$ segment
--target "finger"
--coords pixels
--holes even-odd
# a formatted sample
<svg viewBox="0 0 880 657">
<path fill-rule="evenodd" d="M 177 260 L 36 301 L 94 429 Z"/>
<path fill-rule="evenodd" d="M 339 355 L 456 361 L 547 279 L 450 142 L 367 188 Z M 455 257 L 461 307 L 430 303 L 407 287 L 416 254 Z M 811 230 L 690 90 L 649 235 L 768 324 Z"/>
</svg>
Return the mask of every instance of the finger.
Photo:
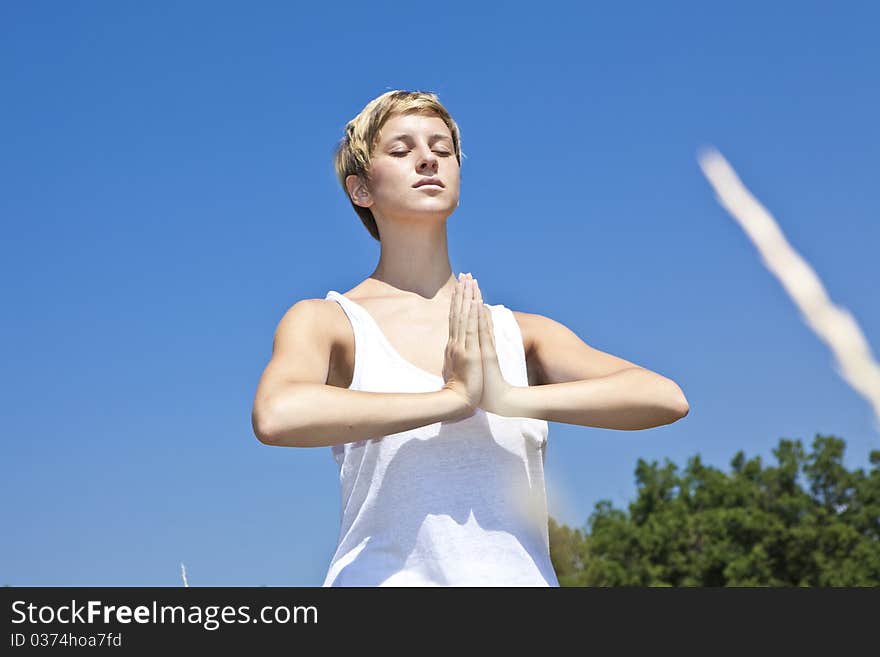
<svg viewBox="0 0 880 657">
<path fill-rule="evenodd" d="M 487 319 L 488 331 L 489 340 L 491 344 L 491 348 L 494 353 L 495 347 L 495 339 L 494 326 L 492 318 L 493 317 L 491 309 L 487 304 L 485 307 L 485 311 Z"/>
<path fill-rule="evenodd" d="M 454 286 L 450 303 L 449 318 L 449 331 L 450 341 L 454 341 L 457 340 L 458 327 L 458 310 L 460 290 L 460 281 L 457 281 Z"/>
<path fill-rule="evenodd" d="M 481 347 L 483 358 L 491 360 L 497 358 L 496 350 L 491 322 L 491 311 L 487 304 L 481 305 L 481 312 L 483 320 L 483 326 L 481 338 Z"/>
<path fill-rule="evenodd" d="M 475 349 L 479 348 L 479 342 L 478 325 L 480 302 L 478 298 L 478 289 L 475 281 L 471 281 L 472 297 L 469 311 L 466 349 Z"/>
<path fill-rule="evenodd" d="M 461 312 L 459 318 L 459 327 L 458 340 L 460 345 L 466 349 L 467 338 L 468 316 L 473 297 L 472 292 L 472 287 L 470 281 L 465 277 L 463 290 Z"/>
<path fill-rule="evenodd" d="M 466 281 L 463 273 L 458 284 L 458 292 L 456 308 L 456 314 L 455 318 L 456 326 L 455 333 L 457 341 L 461 342 L 464 338 L 462 327 L 461 317 L 466 308 L 465 304 L 466 302 Z"/>
<path fill-rule="evenodd" d="M 483 301 L 483 294 L 480 290 L 480 285 L 477 281 L 475 285 L 477 289 L 476 301 L 477 309 L 477 333 L 480 343 L 480 352 L 490 347 L 488 334 L 489 326 L 486 321 L 486 307 Z"/>
<path fill-rule="evenodd" d="M 476 319 L 476 326 L 475 330 L 476 334 L 476 340 L 482 350 L 485 339 L 482 334 L 485 330 L 482 308 L 483 304 L 482 296 L 477 279 L 473 279 L 474 291 L 474 307 Z"/>
<path fill-rule="evenodd" d="M 462 344 L 464 339 L 464 332 L 462 328 L 462 323 L 461 318 L 462 314 L 465 309 L 466 283 L 464 276 L 462 275 L 459 282 L 455 322 L 456 322 L 455 333 L 455 339 L 457 343 Z"/>
</svg>

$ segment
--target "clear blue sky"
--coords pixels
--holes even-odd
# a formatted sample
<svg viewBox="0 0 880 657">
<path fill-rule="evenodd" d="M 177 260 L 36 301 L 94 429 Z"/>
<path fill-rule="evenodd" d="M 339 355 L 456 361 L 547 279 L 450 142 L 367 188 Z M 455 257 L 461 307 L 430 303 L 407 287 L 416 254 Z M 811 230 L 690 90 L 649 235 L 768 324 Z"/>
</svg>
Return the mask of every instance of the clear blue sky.
<svg viewBox="0 0 880 657">
<path fill-rule="evenodd" d="M 880 350 L 880 197 L 878 193 L 880 64 L 875 3 L 600 3 L 478 4 L 348 3 L 86 2 L 5 2 L 0 9 L 0 70 L 5 87 L 0 112 L 0 240 L 3 450 L 0 585 L 178 586 L 184 561 L 190 585 L 320 585 L 335 546 L 339 524 L 338 473 L 329 449 L 272 448 L 257 442 L 249 423 L 253 395 L 281 315 L 296 301 L 349 289 L 372 272 L 379 253 L 334 179 L 331 157 L 344 126 L 370 99 L 392 88 L 435 91 L 462 127 L 462 202 L 448 224 L 452 268 L 477 274 L 486 301 L 561 320 L 590 344 L 673 378 L 687 394 L 691 414 L 672 425 L 634 433 L 550 423 L 547 465 L 552 516 L 582 527 L 600 498 L 622 508 L 634 497 L 636 458 L 684 462 L 694 454 L 725 471 L 737 449 L 769 461 L 780 437 L 801 439 L 808 449 L 817 432 L 845 438 L 847 467 L 867 467 L 869 450 L 880 447 L 868 404 L 834 373 L 831 352 L 816 338 L 739 227 L 718 204 L 695 159 L 700 145 L 716 145 L 821 276 L 833 301 L 852 311 L 876 351 Z"/>
</svg>

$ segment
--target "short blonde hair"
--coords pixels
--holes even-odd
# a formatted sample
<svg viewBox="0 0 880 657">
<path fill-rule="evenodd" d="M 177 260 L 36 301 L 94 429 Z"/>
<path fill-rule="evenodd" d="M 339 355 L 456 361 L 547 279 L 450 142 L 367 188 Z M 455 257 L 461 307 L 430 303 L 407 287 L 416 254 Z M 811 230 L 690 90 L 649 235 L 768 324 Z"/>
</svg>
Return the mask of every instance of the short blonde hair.
<svg viewBox="0 0 880 657">
<path fill-rule="evenodd" d="M 345 135 L 339 142 L 335 151 L 334 164 L 336 175 L 353 208 L 372 237 L 381 242 L 376 221 L 370 209 L 356 205 L 349 195 L 345 182 L 348 175 L 356 175 L 365 182 L 369 182 L 371 160 L 381 129 L 390 118 L 397 115 L 419 114 L 438 117 L 443 120 L 451 132 L 456 158 L 460 167 L 462 156 L 460 134 L 457 124 L 435 94 L 430 92 L 395 90 L 384 93 L 372 100 L 352 119 L 345 125 Z"/>
</svg>

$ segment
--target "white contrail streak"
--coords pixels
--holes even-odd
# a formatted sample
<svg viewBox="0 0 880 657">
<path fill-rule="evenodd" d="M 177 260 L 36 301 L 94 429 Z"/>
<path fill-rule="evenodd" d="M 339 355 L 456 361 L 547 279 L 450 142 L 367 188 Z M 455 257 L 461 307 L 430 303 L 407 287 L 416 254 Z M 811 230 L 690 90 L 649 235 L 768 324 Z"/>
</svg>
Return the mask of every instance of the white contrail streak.
<svg viewBox="0 0 880 657">
<path fill-rule="evenodd" d="M 833 354 L 835 371 L 873 406 L 876 431 L 880 432 L 880 367 L 874 358 L 869 345 L 857 322 L 847 310 L 832 303 L 821 281 L 809 264 L 791 247 L 774 218 L 748 191 L 723 156 L 713 148 L 704 148 L 698 154 L 698 161 L 702 171 L 714 188 L 717 199 L 740 225 L 759 252 L 765 265 L 777 278 L 799 309 L 803 320 L 830 348 Z"/>
<path fill-rule="evenodd" d="M 181 566 L 182 576 L 185 588 L 186 587 L 188 587 L 188 583 L 187 581 L 185 568 L 183 562 L 181 562 Z"/>
</svg>

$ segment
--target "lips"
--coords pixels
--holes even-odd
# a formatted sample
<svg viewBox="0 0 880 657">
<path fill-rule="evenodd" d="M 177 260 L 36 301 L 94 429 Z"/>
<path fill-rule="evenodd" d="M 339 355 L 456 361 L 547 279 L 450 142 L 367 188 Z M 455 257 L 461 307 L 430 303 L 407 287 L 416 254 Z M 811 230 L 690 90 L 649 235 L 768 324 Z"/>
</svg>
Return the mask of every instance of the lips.
<svg viewBox="0 0 880 657">
<path fill-rule="evenodd" d="M 425 178 L 416 182 L 416 183 L 412 186 L 416 188 L 425 185 L 436 185 L 441 187 L 445 187 L 442 181 L 438 178 Z"/>
</svg>

